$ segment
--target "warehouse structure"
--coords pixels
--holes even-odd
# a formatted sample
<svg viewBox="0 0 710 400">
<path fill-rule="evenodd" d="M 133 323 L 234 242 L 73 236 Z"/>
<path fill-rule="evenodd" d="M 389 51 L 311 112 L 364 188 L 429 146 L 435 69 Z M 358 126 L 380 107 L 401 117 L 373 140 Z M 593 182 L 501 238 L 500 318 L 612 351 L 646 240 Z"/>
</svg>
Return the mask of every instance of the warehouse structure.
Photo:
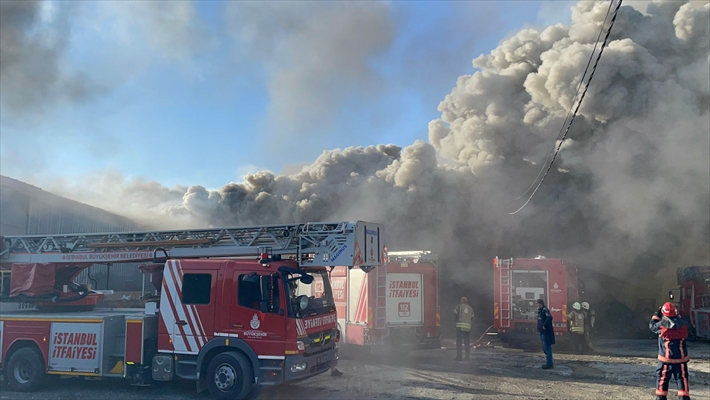
<svg viewBox="0 0 710 400">
<path fill-rule="evenodd" d="M 0 236 L 115 232 L 141 230 L 146 228 L 129 219 L 83 203 L 45 191 L 40 188 L 0 174 Z M 93 289 L 112 289 L 117 291 L 140 292 L 144 284 L 142 275 L 135 264 L 119 264 L 110 266 L 103 264 L 97 264 L 83 271 L 77 278 L 78 282 L 91 285 Z"/>
</svg>

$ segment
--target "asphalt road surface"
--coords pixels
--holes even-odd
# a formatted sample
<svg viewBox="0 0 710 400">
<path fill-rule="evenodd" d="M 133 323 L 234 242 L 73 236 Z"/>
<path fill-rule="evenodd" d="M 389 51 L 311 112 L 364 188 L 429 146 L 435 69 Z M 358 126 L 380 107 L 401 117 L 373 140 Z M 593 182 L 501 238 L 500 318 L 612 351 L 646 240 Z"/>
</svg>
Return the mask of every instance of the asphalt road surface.
<svg viewBox="0 0 710 400">
<path fill-rule="evenodd" d="M 597 353 L 593 355 L 555 354 L 556 366 L 555 370 L 541 370 L 544 357 L 541 351 L 526 351 L 498 348 L 479 349 L 472 351 L 471 362 L 458 362 L 454 360 L 455 352 L 444 350 L 413 352 L 406 358 L 388 362 L 363 359 L 356 360 L 341 358 L 339 369 L 345 374 L 341 377 L 331 377 L 328 373 L 299 383 L 264 390 L 259 399 L 512 399 L 654 399 L 656 340 L 615 340 L 595 343 Z M 178 382 L 159 384 L 148 387 L 134 387 L 123 381 L 110 379 L 89 381 L 80 378 L 60 379 L 54 386 L 32 393 L 11 393 L 4 382 L 0 383 L 0 399 L 15 400 L 143 399 L 206 400 L 210 398 L 208 393 L 196 394 L 193 382 Z M 710 399 L 710 345 L 706 343 L 690 343 L 689 349 L 692 359 L 689 365 L 691 397 L 695 400 Z M 668 398 L 675 398 L 674 381 Z"/>
</svg>

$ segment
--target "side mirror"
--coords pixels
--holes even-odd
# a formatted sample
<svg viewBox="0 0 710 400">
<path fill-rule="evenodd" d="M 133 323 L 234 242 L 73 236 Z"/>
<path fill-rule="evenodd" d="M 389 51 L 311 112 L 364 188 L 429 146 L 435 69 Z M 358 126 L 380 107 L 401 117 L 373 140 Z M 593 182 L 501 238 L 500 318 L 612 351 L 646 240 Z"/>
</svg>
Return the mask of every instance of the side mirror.
<svg viewBox="0 0 710 400">
<path fill-rule="evenodd" d="M 266 301 L 268 302 L 271 298 L 270 294 L 271 286 L 271 277 L 268 275 L 263 275 L 265 276 L 260 276 L 259 283 L 260 281 L 261 302 Z"/>
</svg>

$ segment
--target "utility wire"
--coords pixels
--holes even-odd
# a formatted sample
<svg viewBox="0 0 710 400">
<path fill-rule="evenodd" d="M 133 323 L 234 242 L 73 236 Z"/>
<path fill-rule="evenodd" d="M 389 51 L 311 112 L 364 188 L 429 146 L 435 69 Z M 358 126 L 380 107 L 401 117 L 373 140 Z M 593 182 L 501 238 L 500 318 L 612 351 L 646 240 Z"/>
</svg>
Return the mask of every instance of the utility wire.
<svg viewBox="0 0 710 400">
<path fill-rule="evenodd" d="M 556 149 L 551 162 L 541 180 L 525 203 L 517 210 L 508 214 L 512 215 L 516 214 L 524 208 L 528 204 L 539 189 L 547 176 L 571 127 L 588 89 L 604 49 L 607 45 L 608 39 L 623 0 L 619 0 L 603 43 L 592 70 L 588 81 L 566 129 L 563 136 Z"/>
<path fill-rule="evenodd" d="M 594 47 L 591 53 L 584 71 L 579 82 L 566 117 L 561 127 L 556 140 L 560 140 L 561 136 L 563 135 L 564 129 L 568 122 L 574 105 L 580 92 L 581 87 L 587 74 L 588 69 L 591 64 L 605 26 L 613 4 L 613 0 L 611 0 L 604 19 L 599 31 Z M 545 169 L 545 166 L 547 162 L 554 153 L 554 149 L 551 150 L 537 175 L 527 189 L 516 199 L 520 199 L 528 193 L 533 187 Z"/>
</svg>

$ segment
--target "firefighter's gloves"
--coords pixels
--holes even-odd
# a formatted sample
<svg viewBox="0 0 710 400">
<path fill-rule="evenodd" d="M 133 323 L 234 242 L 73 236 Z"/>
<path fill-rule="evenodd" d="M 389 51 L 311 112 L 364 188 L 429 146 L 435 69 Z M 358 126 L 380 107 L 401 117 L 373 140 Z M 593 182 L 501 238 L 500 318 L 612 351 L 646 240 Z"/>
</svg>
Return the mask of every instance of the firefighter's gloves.
<svg viewBox="0 0 710 400">
<path fill-rule="evenodd" d="M 662 319 L 663 315 L 662 314 L 662 310 L 660 307 L 653 315 L 654 319 L 658 320 Z"/>
</svg>

